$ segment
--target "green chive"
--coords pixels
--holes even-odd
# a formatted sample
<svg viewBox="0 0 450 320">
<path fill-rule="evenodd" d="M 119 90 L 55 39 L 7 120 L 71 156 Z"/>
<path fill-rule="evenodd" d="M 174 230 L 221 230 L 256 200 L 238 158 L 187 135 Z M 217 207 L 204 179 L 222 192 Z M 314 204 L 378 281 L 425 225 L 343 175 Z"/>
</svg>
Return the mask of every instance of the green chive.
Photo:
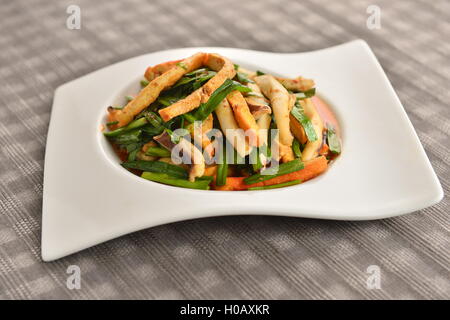
<svg viewBox="0 0 450 320">
<path fill-rule="evenodd" d="M 114 143 L 125 146 L 127 150 L 127 152 L 131 152 L 135 148 L 136 144 L 140 143 L 141 142 L 141 138 L 142 130 L 138 128 L 139 129 L 134 129 L 130 131 L 123 132 L 119 135 L 118 136 L 114 136 Z"/>
<path fill-rule="evenodd" d="M 125 98 L 127 101 L 128 102 L 132 101 L 134 98 L 135 97 L 129 96 L 125 96 Z"/>
<path fill-rule="evenodd" d="M 180 128 L 184 128 L 185 122 L 185 118 L 183 117 L 181 117 L 180 122 Z"/>
<path fill-rule="evenodd" d="M 184 114 L 183 113 L 183 118 L 187 121 L 191 123 L 194 123 L 197 119 L 192 114 L 188 113 Z"/>
<path fill-rule="evenodd" d="M 218 165 L 217 172 L 216 185 L 218 186 L 222 186 L 226 184 L 227 175 L 228 171 L 228 165 L 226 157 L 226 146 L 224 146 L 221 151 L 218 158 Z"/>
<path fill-rule="evenodd" d="M 251 89 L 229 79 L 227 79 L 219 88 L 214 91 L 206 103 L 202 103 L 198 108 L 194 115 L 196 119 L 202 121 L 206 119 L 216 108 L 221 101 L 226 98 L 227 95 L 233 91 L 237 90 L 241 92 L 250 92 Z"/>
<path fill-rule="evenodd" d="M 148 147 L 148 148 L 145 154 L 150 156 L 163 157 L 169 157 L 171 156 L 171 152 L 168 150 L 164 148 L 160 147 Z"/>
<path fill-rule="evenodd" d="M 238 72 L 236 74 L 237 81 L 244 84 L 250 83 L 254 83 L 254 81 L 250 80 L 244 73 Z"/>
<path fill-rule="evenodd" d="M 131 161 L 135 161 L 136 159 L 137 153 L 138 153 L 140 149 L 139 147 L 135 149 L 128 154 L 128 159 L 126 160 Z"/>
<path fill-rule="evenodd" d="M 141 176 L 142 178 L 156 182 L 174 186 L 193 189 L 197 189 L 208 190 L 209 188 L 210 180 L 205 180 L 201 179 L 193 182 L 183 179 L 179 179 L 173 178 L 166 174 L 162 173 L 147 172 L 143 172 Z"/>
<path fill-rule="evenodd" d="M 294 154 L 296 158 L 301 158 L 301 154 L 300 145 L 299 141 L 296 139 L 293 140 L 292 149 Z"/>
<path fill-rule="evenodd" d="M 142 87 L 146 87 L 150 82 L 148 80 L 144 79 L 140 81 L 140 83 Z"/>
<path fill-rule="evenodd" d="M 291 113 L 299 122 L 303 127 L 305 131 L 307 137 L 309 141 L 316 141 L 318 138 L 315 131 L 311 121 L 305 114 L 303 110 L 300 105 L 296 103 L 294 108 L 292 108 Z"/>
<path fill-rule="evenodd" d="M 188 177 L 188 172 L 184 168 L 168 163 L 160 161 L 147 161 L 140 160 L 136 161 L 130 161 L 122 163 L 122 166 L 128 169 L 135 169 L 144 171 L 149 172 L 159 173 L 163 173 L 174 178 L 187 179 Z"/>
<path fill-rule="evenodd" d="M 140 118 L 138 119 L 131 122 L 131 123 L 124 127 L 119 128 L 113 131 L 108 132 L 104 132 L 104 135 L 108 137 L 115 137 L 120 135 L 131 130 L 141 127 L 148 123 L 147 119 L 145 118 Z"/>
<path fill-rule="evenodd" d="M 169 106 L 182 99 L 184 97 L 180 96 L 166 96 L 162 95 L 157 98 L 157 102 L 158 102 L 164 106 Z"/>
<path fill-rule="evenodd" d="M 253 170 L 254 172 L 258 172 L 262 167 L 262 163 L 260 157 L 261 153 L 259 148 L 255 147 L 256 148 L 253 148 L 249 156 L 250 163 L 252 164 Z"/>
<path fill-rule="evenodd" d="M 162 119 L 155 113 L 151 111 L 147 111 L 149 112 L 145 112 L 144 116 L 150 124 L 156 128 L 158 128 L 162 127 L 162 123 L 163 123 Z"/>
<path fill-rule="evenodd" d="M 257 76 L 265 75 L 265 73 L 259 70 L 257 70 L 256 73 Z"/>
<path fill-rule="evenodd" d="M 272 185 L 267 186 L 255 187 L 248 188 L 248 190 L 261 190 L 274 189 L 281 188 L 294 185 L 300 184 L 303 181 L 299 180 L 293 180 L 293 181 Z"/>
<path fill-rule="evenodd" d="M 316 88 L 312 88 L 306 91 L 295 93 L 296 98 L 300 100 L 304 99 L 309 98 L 315 95 L 316 91 Z"/>
<path fill-rule="evenodd" d="M 289 162 L 283 163 L 278 166 L 278 170 L 276 174 L 265 174 L 267 170 L 272 170 L 275 168 L 269 168 L 264 170 L 259 173 L 253 175 L 244 179 L 244 183 L 249 185 L 255 183 L 268 180 L 273 178 L 279 176 L 294 172 L 300 170 L 304 168 L 304 166 L 303 162 L 299 159 L 296 159 Z"/>
<path fill-rule="evenodd" d="M 112 122 L 107 122 L 106 124 L 107 126 L 111 126 L 119 123 L 119 121 L 110 121 Z"/>
<path fill-rule="evenodd" d="M 185 63 L 181 62 L 180 62 L 176 64 L 177 66 L 185 70 L 187 70 L 188 69 Z"/>
<path fill-rule="evenodd" d="M 195 70 L 191 72 L 185 74 L 185 76 L 193 76 L 198 74 L 201 73 L 208 71 L 206 68 L 202 68 Z"/>
<path fill-rule="evenodd" d="M 187 74 L 175 83 L 171 88 L 172 89 L 182 86 L 182 85 L 193 84 L 194 89 L 197 89 L 197 87 L 200 87 L 203 83 L 216 75 L 216 72 L 212 71 L 209 71 L 205 73 L 199 73 L 195 74 L 191 73 Z M 194 71 L 198 73 L 198 70 Z M 194 75 L 194 77 L 191 76 Z"/>
<path fill-rule="evenodd" d="M 337 154 L 341 153 L 341 147 L 340 143 L 339 138 L 336 133 L 333 127 L 329 124 L 327 124 L 327 135 L 328 145 L 331 152 Z"/>
</svg>

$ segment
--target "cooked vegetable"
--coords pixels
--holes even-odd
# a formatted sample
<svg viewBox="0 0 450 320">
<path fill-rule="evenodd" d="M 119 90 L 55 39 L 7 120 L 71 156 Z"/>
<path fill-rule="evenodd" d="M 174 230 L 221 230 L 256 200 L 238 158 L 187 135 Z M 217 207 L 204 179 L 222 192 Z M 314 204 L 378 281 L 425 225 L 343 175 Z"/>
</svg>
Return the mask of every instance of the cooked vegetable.
<svg viewBox="0 0 450 320">
<path fill-rule="evenodd" d="M 118 127 L 122 127 L 126 125 L 138 114 L 155 101 L 163 90 L 173 85 L 186 73 L 194 70 L 200 67 L 205 56 L 205 53 L 198 53 L 188 58 L 183 60 L 183 64 L 188 67 L 186 69 L 176 66 L 171 68 L 160 76 L 154 79 L 143 88 L 135 98 L 131 101 L 121 110 L 109 110 L 109 121 L 119 121 Z"/>
<path fill-rule="evenodd" d="M 245 73 L 241 72 L 238 71 L 236 74 L 236 80 L 241 83 L 246 84 L 255 82 L 253 80 L 249 79 Z"/>
<path fill-rule="evenodd" d="M 295 97 L 298 99 L 303 99 L 313 97 L 315 95 L 316 89 L 314 88 L 312 88 L 303 92 L 299 92 L 295 94 Z"/>
<path fill-rule="evenodd" d="M 187 155 L 188 158 L 191 165 L 191 168 L 189 172 L 189 180 L 194 181 L 196 177 L 200 177 L 204 175 L 205 165 L 205 160 L 200 150 L 187 140 L 182 137 L 175 137 L 166 130 L 161 135 L 154 137 L 155 142 L 156 141 L 165 148 L 171 151 L 171 153 Z M 176 151 L 172 151 L 175 147 Z"/>
<path fill-rule="evenodd" d="M 271 179 L 278 176 L 287 174 L 302 169 L 305 165 L 298 159 L 285 163 L 283 163 L 278 166 L 278 170 L 275 168 L 266 169 L 256 174 L 244 179 L 245 184 L 252 184 L 263 181 Z M 272 174 L 268 174 L 274 171 L 277 173 Z"/>
<path fill-rule="evenodd" d="M 267 190 L 291 186 L 311 179 L 325 171 L 330 163 L 341 153 L 340 128 L 337 120 L 323 100 L 317 96 L 313 80 L 298 77 L 293 79 L 277 77 L 261 72 L 246 69 L 217 54 L 197 53 L 185 59 L 169 61 L 147 68 L 140 92 L 124 97 L 127 102 L 124 107 L 108 107 L 108 117 L 101 129 L 122 162 L 123 167 L 133 173 L 151 181 L 179 187 L 203 190 Z"/>
<path fill-rule="evenodd" d="M 260 88 L 264 95 L 270 99 L 271 104 L 275 118 L 276 125 L 279 130 L 280 156 L 282 157 L 288 155 L 284 161 L 288 159 L 293 158 L 290 146 L 292 145 L 293 137 L 290 130 L 289 117 L 289 107 L 290 99 L 289 94 L 285 88 L 271 75 L 264 75 L 255 77 L 255 81 Z"/>
<path fill-rule="evenodd" d="M 313 178 L 319 175 L 325 171 L 328 166 L 328 162 L 325 157 L 321 156 L 312 160 L 304 162 L 304 168 L 287 174 L 277 176 L 268 180 L 263 181 L 252 184 L 246 184 L 244 181 L 245 177 L 228 177 L 225 185 L 218 190 L 246 190 L 253 187 L 259 187 L 279 184 L 291 181 L 299 180 L 304 182 Z"/>
<path fill-rule="evenodd" d="M 144 79 L 145 80 L 141 80 L 140 83 L 142 87 L 146 87 L 149 83 L 149 81 Z"/>
<path fill-rule="evenodd" d="M 318 138 L 316 134 L 315 130 L 310 119 L 306 116 L 303 109 L 300 105 L 301 104 L 296 104 L 294 108 L 290 111 L 293 116 L 302 126 L 306 135 L 308 141 L 316 141 Z"/>
<path fill-rule="evenodd" d="M 302 152 L 302 159 L 306 161 L 306 160 L 310 160 L 316 157 L 323 141 L 318 137 L 322 137 L 322 133 L 324 128 L 323 123 L 319 115 L 316 110 L 312 100 L 308 98 L 308 99 L 298 101 L 303 108 L 305 115 L 309 118 L 313 126 L 316 138 L 315 140 L 311 138 L 306 144 Z M 308 133 L 306 129 L 305 130 L 309 138 Z"/>
<path fill-rule="evenodd" d="M 207 118 L 216 108 L 221 101 L 230 94 L 234 91 L 237 92 L 247 92 L 251 90 L 246 87 L 227 79 L 210 97 L 208 101 L 200 106 L 194 115 L 197 120 L 203 120 Z"/>
<path fill-rule="evenodd" d="M 104 135 L 108 137 L 116 137 L 120 135 L 130 131 L 134 129 L 139 128 L 143 126 L 148 123 L 148 122 L 146 118 L 140 118 L 136 120 L 135 120 L 128 125 L 129 126 L 124 127 L 114 130 L 115 131 L 104 132 Z M 118 123 L 118 121 L 114 121 L 117 123 Z"/>
<path fill-rule="evenodd" d="M 300 145 L 299 141 L 296 139 L 294 139 L 292 147 L 294 154 L 296 158 L 301 158 L 301 154 Z"/>
<path fill-rule="evenodd" d="M 129 169 L 134 169 L 151 172 L 158 173 L 163 173 L 175 178 L 188 179 L 188 172 L 181 167 L 164 162 L 158 161 L 143 161 L 137 160 L 139 161 L 130 161 L 122 163 L 122 166 Z"/>
<path fill-rule="evenodd" d="M 114 121 L 110 122 L 107 122 L 106 124 L 107 126 L 111 126 L 119 123 L 117 122 L 119 121 Z"/>
<path fill-rule="evenodd" d="M 165 184 L 184 188 L 197 189 L 208 190 L 209 188 L 210 180 L 198 180 L 192 181 L 170 177 L 168 174 L 161 173 L 147 172 L 143 172 L 141 177 L 148 180 Z"/>
<path fill-rule="evenodd" d="M 226 157 L 226 149 L 224 146 L 218 158 L 218 164 L 217 171 L 216 186 L 221 186 L 225 184 L 226 182 L 227 175 L 228 171 L 228 165 Z"/>
<path fill-rule="evenodd" d="M 204 103 L 208 101 L 213 93 L 228 79 L 232 79 L 236 72 L 232 63 L 227 59 L 215 54 L 204 54 L 202 63 L 218 73 L 213 77 L 204 85 L 190 94 L 185 98 L 163 109 L 158 111 L 165 122 L 177 116 L 191 111 L 199 107 L 200 103 Z M 204 112 L 202 115 L 204 120 L 208 115 Z M 170 69 L 166 72 L 169 72 L 174 69 Z"/>
<path fill-rule="evenodd" d="M 341 153 L 341 148 L 339 139 L 334 129 L 331 125 L 328 124 L 327 127 L 327 138 L 329 149 L 332 153 L 338 154 Z"/>
<path fill-rule="evenodd" d="M 263 190 L 272 189 L 281 188 L 298 184 L 302 183 L 302 181 L 300 180 L 292 180 L 294 181 L 290 181 L 278 184 L 264 186 L 256 187 L 251 187 L 247 189 L 249 190 Z"/>
<path fill-rule="evenodd" d="M 164 148 L 160 147 L 149 147 L 146 152 L 145 154 L 147 155 L 159 157 L 170 157 L 171 153 L 170 151 Z"/>
<path fill-rule="evenodd" d="M 304 129 L 301 123 L 296 119 L 292 113 L 292 109 L 291 111 L 290 116 L 290 128 L 293 135 L 301 144 L 305 144 L 308 140 Z"/>
</svg>

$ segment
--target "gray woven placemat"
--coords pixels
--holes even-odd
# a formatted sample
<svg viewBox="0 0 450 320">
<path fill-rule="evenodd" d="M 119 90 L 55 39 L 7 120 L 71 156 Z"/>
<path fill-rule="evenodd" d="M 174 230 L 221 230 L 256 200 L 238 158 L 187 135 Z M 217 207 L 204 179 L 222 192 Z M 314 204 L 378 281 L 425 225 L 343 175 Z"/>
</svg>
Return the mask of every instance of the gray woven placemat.
<svg viewBox="0 0 450 320">
<path fill-rule="evenodd" d="M 450 109 L 449 105 L 450 53 L 450 1 L 381 1 L 311 1 L 203 1 L 199 0 L 115 1 L 84 1 L 0 0 L 0 299 L 103 298 L 289 298 L 317 298 L 348 299 L 353 298 L 450 299 L 449 264 L 450 245 L 449 234 L 449 196 L 433 207 L 403 217 L 371 222 L 339 222 L 275 217 L 247 216 L 215 218 L 183 222 L 152 228 L 116 239 L 52 263 L 43 263 L 40 259 L 40 234 L 45 144 L 54 89 L 59 85 L 102 67 L 136 55 L 169 48 L 193 46 L 227 46 L 269 51 L 296 52 L 323 48 L 358 38 L 367 40 L 378 57 L 399 95 L 447 194 L 450 188 Z M 81 30 L 66 29 L 66 7 L 76 3 L 81 9 Z M 81 269 L 81 290 L 69 290 L 66 285 L 67 267 L 75 264 Z M 374 4 L 381 8 L 381 29 L 371 30 L 366 27 L 367 7 Z M 367 283 L 369 265 L 378 265 L 381 277 L 380 289 L 368 289 Z"/>
</svg>

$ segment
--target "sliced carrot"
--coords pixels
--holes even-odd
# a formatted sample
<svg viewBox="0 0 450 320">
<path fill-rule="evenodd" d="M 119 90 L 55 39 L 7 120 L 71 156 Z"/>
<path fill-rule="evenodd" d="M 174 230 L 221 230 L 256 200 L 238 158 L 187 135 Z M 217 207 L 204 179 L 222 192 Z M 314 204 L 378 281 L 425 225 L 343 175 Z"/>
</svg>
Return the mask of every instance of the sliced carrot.
<svg viewBox="0 0 450 320">
<path fill-rule="evenodd" d="M 327 169 L 328 165 L 328 160 L 323 156 L 321 156 L 308 161 L 305 161 L 304 165 L 304 169 L 287 174 L 283 175 L 264 181 L 248 185 L 247 186 L 244 182 L 245 177 L 227 177 L 226 184 L 222 187 L 216 187 L 217 190 L 245 190 L 252 187 L 259 187 L 278 184 L 295 180 L 300 180 L 304 182 L 313 178 L 321 174 Z"/>
<path fill-rule="evenodd" d="M 259 182 L 246 187 L 254 187 L 270 185 L 278 184 L 294 180 L 300 180 L 304 182 L 313 178 L 324 172 L 327 168 L 328 162 L 324 156 L 321 156 L 308 161 L 305 161 L 304 165 L 304 169 L 297 171 L 284 175 L 279 176 L 265 181 Z"/>
<path fill-rule="evenodd" d="M 204 175 L 207 176 L 211 176 L 211 177 L 216 175 L 217 169 L 217 165 L 212 165 L 214 166 L 210 166 L 205 168 L 205 172 Z"/>
<path fill-rule="evenodd" d="M 214 186 L 215 191 L 216 190 L 227 191 L 244 190 L 248 188 L 249 187 L 244 184 L 243 179 L 246 177 L 228 177 L 227 176 L 225 185 L 221 186 Z"/>
</svg>

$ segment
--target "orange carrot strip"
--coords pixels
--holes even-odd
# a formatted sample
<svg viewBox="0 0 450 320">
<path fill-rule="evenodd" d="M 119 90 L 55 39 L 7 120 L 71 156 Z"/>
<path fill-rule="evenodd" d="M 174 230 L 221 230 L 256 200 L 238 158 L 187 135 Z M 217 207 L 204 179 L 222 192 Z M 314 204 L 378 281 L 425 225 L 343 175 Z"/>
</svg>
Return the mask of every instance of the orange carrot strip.
<svg viewBox="0 0 450 320">
<path fill-rule="evenodd" d="M 214 189 L 216 190 L 227 191 L 244 190 L 249 186 L 245 186 L 243 179 L 246 177 L 228 177 L 227 176 L 225 185 L 221 186 L 215 186 L 214 184 Z"/>
<path fill-rule="evenodd" d="M 328 165 L 328 160 L 323 156 L 321 156 L 308 161 L 305 161 L 304 165 L 304 169 L 299 170 L 288 174 L 283 175 L 264 181 L 248 185 L 247 186 L 244 182 L 245 177 L 227 177 L 226 184 L 222 187 L 215 189 L 220 190 L 245 190 L 251 187 L 259 187 L 278 184 L 295 180 L 300 180 L 304 182 L 313 178 L 321 174 L 327 169 Z"/>
</svg>

